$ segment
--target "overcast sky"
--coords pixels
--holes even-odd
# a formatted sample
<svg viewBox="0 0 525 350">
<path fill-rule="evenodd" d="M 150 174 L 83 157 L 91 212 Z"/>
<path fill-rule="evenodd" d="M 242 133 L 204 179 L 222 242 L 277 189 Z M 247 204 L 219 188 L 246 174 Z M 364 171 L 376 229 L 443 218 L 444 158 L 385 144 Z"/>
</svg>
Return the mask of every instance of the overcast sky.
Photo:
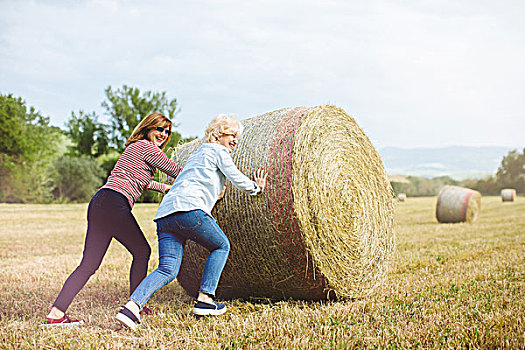
<svg viewBox="0 0 525 350">
<path fill-rule="evenodd" d="M 190 1 L 50 0 L 46 1 L 0 0 L 0 93 L 17 95 L 52 119 L 52 124 L 62 127 L 73 111 L 81 110 L 103 114 L 104 88 L 121 88 L 124 84 L 148 91 L 166 92 L 169 98 L 177 98 L 181 109 L 175 120 L 183 136 L 201 136 L 209 120 L 217 113 L 229 113 L 243 119 L 285 107 L 308 106 L 331 103 L 344 109 L 355 118 L 376 147 L 437 147 L 453 145 L 525 147 L 525 3 L 521 0 L 462 0 L 448 1 L 426 0 L 324 0 L 260 0 Z"/>
</svg>

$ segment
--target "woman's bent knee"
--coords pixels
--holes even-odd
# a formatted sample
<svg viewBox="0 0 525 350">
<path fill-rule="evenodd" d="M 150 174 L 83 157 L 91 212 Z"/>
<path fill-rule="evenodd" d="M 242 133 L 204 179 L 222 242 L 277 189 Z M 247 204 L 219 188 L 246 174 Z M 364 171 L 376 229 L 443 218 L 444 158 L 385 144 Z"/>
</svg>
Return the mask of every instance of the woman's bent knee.
<svg viewBox="0 0 525 350">
<path fill-rule="evenodd" d="M 231 246 L 229 241 L 226 237 L 220 245 L 218 249 L 219 249 L 225 252 L 229 252 L 231 248 Z"/>
<path fill-rule="evenodd" d="M 178 259 L 165 259 L 167 258 L 159 260 L 159 265 L 157 269 L 158 271 L 167 277 L 174 278 L 177 276 L 180 266 L 180 265 L 177 260 Z"/>
</svg>

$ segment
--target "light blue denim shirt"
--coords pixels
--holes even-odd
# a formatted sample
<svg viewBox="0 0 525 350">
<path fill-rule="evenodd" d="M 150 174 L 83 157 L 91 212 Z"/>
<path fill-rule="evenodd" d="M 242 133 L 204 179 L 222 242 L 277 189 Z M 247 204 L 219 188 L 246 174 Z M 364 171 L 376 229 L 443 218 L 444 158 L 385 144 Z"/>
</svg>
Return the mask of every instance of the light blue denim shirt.
<svg viewBox="0 0 525 350">
<path fill-rule="evenodd" d="M 260 192 L 259 186 L 242 173 L 235 165 L 227 148 L 219 144 L 213 143 L 204 143 L 199 149 L 190 155 L 187 162 L 182 171 L 177 177 L 170 190 L 164 197 L 153 220 L 157 220 L 176 212 L 182 212 L 200 209 L 211 216 L 211 211 L 216 202 L 218 197 L 222 190 L 227 178 L 237 188 L 251 195 L 255 195 Z"/>
</svg>

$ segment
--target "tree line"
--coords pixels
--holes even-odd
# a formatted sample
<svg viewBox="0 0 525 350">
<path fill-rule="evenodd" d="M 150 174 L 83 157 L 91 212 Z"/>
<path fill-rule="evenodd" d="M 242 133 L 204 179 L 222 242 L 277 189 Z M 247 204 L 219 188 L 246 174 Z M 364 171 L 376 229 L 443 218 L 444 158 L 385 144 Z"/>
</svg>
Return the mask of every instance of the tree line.
<svg viewBox="0 0 525 350">
<path fill-rule="evenodd" d="M 502 188 L 515 188 L 518 194 L 525 194 L 525 147 L 521 153 L 517 150 L 512 150 L 503 158 L 500 166 L 495 174 L 483 179 L 468 179 L 461 181 L 456 180 L 448 176 L 442 176 L 429 179 L 415 176 L 407 176 L 404 181 L 390 181 L 395 194 L 404 193 L 410 197 L 437 195 L 442 187 L 446 185 L 455 185 L 470 188 L 478 191 L 485 195 L 499 195 Z"/>
<path fill-rule="evenodd" d="M 106 180 L 123 150 L 126 140 L 142 118 L 152 112 L 161 112 L 173 121 L 178 109 L 177 99 L 169 99 L 165 92 L 141 91 L 137 88 L 125 85 L 115 90 L 110 86 L 105 89 L 105 98 L 101 105 L 110 123 L 102 123 L 96 112 L 86 112 L 82 110 L 72 112 L 63 129 L 50 125 L 49 117 L 44 116 L 33 107 L 27 105 L 23 99 L 9 94 L 0 94 L 0 202 L 21 203 L 81 202 L 88 201 L 93 194 Z M 166 150 L 188 140 L 181 140 L 181 135 L 174 130 Z M 157 199 L 156 192 L 146 190 L 138 202 L 151 202 Z"/>
<path fill-rule="evenodd" d="M 105 99 L 101 104 L 110 123 L 99 122 L 100 116 L 93 112 L 76 111 L 72 112 L 63 129 L 50 125 L 49 117 L 44 116 L 31 106 L 27 106 L 24 100 L 11 94 L 0 94 L 0 202 L 19 203 L 87 202 L 93 194 L 106 180 L 123 150 L 126 141 L 132 131 L 142 118 L 152 112 L 161 112 L 173 121 L 178 109 L 177 99 L 169 99 L 165 92 L 157 92 L 147 91 L 143 93 L 137 88 L 124 85 L 120 88 L 114 89 L 110 86 L 105 89 Z M 495 175 L 482 179 L 472 179 L 457 181 L 447 176 L 430 179 L 409 175 L 404 182 L 391 181 L 395 193 L 405 193 L 409 196 L 423 196 L 436 195 L 443 185 L 457 185 L 475 189 L 486 195 L 497 195 L 502 188 L 515 188 L 519 194 L 525 194 L 525 147 L 522 154 L 515 149 L 506 155 Z M 156 192 L 146 190 L 137 202 L 152 202 L 158 200 Z M 180 133 L 174 131 L 166 150 L 190 139 L 181 139 Z"/>
</svg>

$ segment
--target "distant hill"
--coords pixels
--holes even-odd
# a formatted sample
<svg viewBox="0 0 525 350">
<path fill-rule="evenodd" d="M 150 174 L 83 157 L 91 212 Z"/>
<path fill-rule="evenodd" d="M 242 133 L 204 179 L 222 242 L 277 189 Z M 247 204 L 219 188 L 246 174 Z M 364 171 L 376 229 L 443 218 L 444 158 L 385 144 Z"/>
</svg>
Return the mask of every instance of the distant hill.
<svg viewBox="0 0 525 350">
<path fill-rule="evenodd" d="M 410 175 L 426 177 L 449 176 L 457 180 L 462 180 L 468 178 L 481 178 L 495 174 L 500 165 L 503 158 L 510 151 L 516 148 L 487 146 L 479 147 L 455 146 L 440 148 L 416 148 L 408 149 L 392 147 L 385 147 L 378 150 L 382 158 L 387 174 L 392 175 Z"/>
</svg>

